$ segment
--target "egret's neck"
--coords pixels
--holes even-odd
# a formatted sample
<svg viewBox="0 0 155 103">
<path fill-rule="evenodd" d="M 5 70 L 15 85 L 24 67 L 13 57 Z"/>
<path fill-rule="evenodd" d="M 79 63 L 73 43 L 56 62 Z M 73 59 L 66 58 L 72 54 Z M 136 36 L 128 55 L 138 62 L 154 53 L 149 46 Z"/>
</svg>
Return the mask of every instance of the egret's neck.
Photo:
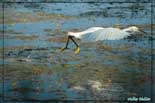
<svg viewBox="0 0 155 103">
<path fill-rule="evenodd" d="M 81 32 L 79 32 L 73 33 L 79 35 L 80 36 L 85 34 L 94 32 L 98 30 L 102 29 L 104 28 L 98 27 L 91 27 L 93 28 L 88 28 L 88 29 Z"/>
<path fill-rule="evenodd" d="M 90 33 L 94 32 L 98 30 L 105 29 L 101 27 L 92 27 L 90 28 L 89 28 L 81 33 L 83 34 Z"/>
<path fill-rule="evenodd" d="M 91 27 L 93 28 L 88 28 L 88 29 L 81 32 L 70 32 L 69 35 L 74 36 L 78 38 L 79 38 L 83 35 L 85 34 L 94 32 L 98 30 L 103 29 L 102 27 Z"/>
<path fill-rule="evenodd" d="M 71 32 L 69 35 L 73 36 L 77 38 L 81 38 L 82 35 L 89 33 L 92 33 L 89 31 L 84 31 L 80 32 Z"/>
</svg>

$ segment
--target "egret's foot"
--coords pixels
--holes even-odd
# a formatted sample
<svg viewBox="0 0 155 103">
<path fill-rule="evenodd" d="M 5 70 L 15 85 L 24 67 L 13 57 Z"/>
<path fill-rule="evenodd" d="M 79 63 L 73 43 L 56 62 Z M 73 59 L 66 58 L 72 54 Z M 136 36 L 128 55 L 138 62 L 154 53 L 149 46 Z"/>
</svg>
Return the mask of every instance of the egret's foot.
<svg viewBox="0 0 155 103">
<path fill-rule="evenodd" d="M 62 48 L 58 51 L 61 52 L 62 52 L 66 49 L 68 48 L 65 47 L 63 48 Z"/>
<path fill-rule="evenodd" d="M 80 51 L 80 47 L 77 47 L 74 52 L 76 54 L 78 54 Z"/>
</svg>

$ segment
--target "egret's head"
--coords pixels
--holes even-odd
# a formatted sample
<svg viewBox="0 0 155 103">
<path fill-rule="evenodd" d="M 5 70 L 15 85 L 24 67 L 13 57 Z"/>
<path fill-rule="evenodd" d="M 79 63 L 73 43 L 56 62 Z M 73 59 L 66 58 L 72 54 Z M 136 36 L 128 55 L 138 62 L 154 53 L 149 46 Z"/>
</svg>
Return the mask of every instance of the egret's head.
<svg viewBox="0 0 155 103">
<path fill-rule="evenodd" d="M 135 26 L 133 26 L 131 27 L 132 31 L 136 31 L 134 32 L 139 31 L 139 28 Z"/>
<path fill-rule="evenodd" d="M 133 26 L 123 29 L 123 31 L 130 32 L 139 32 L 139 28 L 135 26 Z"/>
<path fill-rule="evenodd" d="M 139 30 L 139 28 L 135 26 L 132 26 L 128 28 L 128 30 L 134 32 L 138 32 Z"/>
</svg>

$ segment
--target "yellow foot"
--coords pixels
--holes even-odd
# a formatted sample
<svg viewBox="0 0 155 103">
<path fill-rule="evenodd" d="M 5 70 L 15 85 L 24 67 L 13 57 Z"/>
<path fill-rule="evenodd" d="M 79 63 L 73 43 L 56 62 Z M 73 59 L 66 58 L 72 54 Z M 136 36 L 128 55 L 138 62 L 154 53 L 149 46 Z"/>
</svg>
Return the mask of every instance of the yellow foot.
<svg viewBox="0 0 155 103">
<path fill-rule="evenodd" d="M 62 48 L 58 51 L 60 52 L 63 52 L 66 48 Z"/>
<path fill-rule="evenodd" d="M 80 47 L 77 47 L 74 52 L 76 54 L 78 54 L 80 51 Z"/>
</svg>

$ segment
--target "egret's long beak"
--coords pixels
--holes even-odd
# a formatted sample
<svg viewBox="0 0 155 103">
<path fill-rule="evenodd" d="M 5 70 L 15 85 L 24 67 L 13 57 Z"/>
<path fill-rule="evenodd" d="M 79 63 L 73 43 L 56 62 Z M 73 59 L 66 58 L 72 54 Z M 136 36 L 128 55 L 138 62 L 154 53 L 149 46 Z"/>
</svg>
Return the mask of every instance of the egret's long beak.
<svg viewBox="0 0 155 103">
<path fill-rule="evenodd" d="M 67 42 L 65 47 L 60 49 L 60 53 L 61 52 L 68 48 L 69 40 L 71 39 L 76 46 L 75 53 L 76 54 L 78 54 L 80 51 L 80 47 L 79 46 L 73 38 L 72 36 L 68 36 Z"/>
<path fill-rule="evenodd" d="M 142 30 L 139 30 L 139 32 L 146 34 L 148 33 Z"/>
</svg>

